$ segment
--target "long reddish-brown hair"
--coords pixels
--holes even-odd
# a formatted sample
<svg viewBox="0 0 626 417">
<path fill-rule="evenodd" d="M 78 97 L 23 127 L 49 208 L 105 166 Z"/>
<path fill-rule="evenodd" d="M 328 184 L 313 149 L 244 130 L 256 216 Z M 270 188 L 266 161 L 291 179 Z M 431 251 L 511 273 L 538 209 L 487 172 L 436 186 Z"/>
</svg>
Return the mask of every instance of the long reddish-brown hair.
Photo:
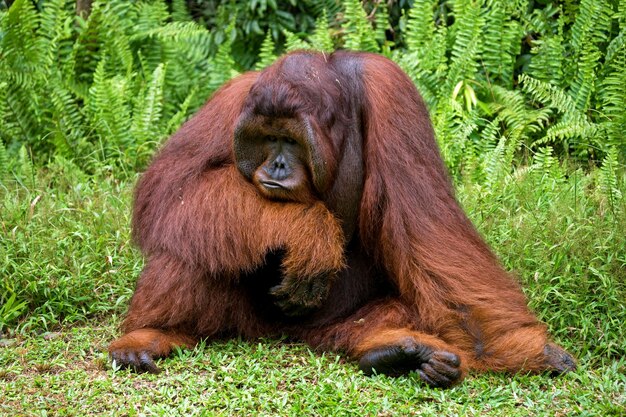
<svg viewBox="0 0 626 417">
<path fill-rule="evenodd" d="M 321 53 L 302 51 L 289 54 L 260 73 L 247 73 L 229 82 L 165 144 L 137 185 L 133 216 L 133 237 L 147 259 L 123 327 L 125 335 L 111 344 L 110 353 L 117 362 L 143 370 L 155 370 L 151 357 L 166 356 L 174 345 L 191 345 L 200 338 L 237 334 L 249 338 L 286 333 L 318 348 L 339 351 L 359 360 L 362 370 L 415 370 L 430 385 L 447 386 L 459 381 L 468 369 L 517 371 L 572 370 L 574 359 L 547 338 L 545 326 L 528 310 L 522 290 L 503 268 L 460 207 L 437 147 L 426 106 L 409 78 L 392 61 L 374 54 L 350 52 Z M 289 201 L 269 198 L 252 180 L 252 173 L 264 160 L 255 143 L 269 128 L 294 136 L 302 150 L 307 177 Z"/>
</svg>

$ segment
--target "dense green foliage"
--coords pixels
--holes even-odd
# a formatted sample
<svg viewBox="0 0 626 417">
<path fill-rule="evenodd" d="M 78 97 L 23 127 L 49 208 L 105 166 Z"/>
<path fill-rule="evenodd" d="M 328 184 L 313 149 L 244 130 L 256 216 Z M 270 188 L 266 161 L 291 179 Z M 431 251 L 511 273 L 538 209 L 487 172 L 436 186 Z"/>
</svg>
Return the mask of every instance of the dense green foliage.
<svg viewBox="0 0 626 417">
<path fill-rule="evenodd" d="M 270 64 L 279 51 L 312 47 L 329 51 L 338 46 L 384 53 L 396 61 L 414 80 L 428 104 L 443 155 L 459 188 L 459 199 L 508 267 L 516 272 L 526 287 L 533 307 L 548 324 L 559 341 L 593 364 L 626 354 L 626 281 L 626 169 L 626 0 L 541 1 L 525 0 L 415 0 L 408 14 L 398 18 L 403 32 L 397 45 L 389 40 L 389 12 L 383 3 L 368 3 L 367 13 L 358 0 L 345 0 L 339 8 L 310 12 L 317 19 L 293 30 L 308 30 L 308 34 L 291 32 L 286 24 L 263 33 L 256 68 Z M 130 244 L 128 231 L 131 189 L 138 170 L 144 167 L 159 144 L 199 107 L 218 86 L 252 63 L 237 61 L 242 39 L 258 29 L 242 26 L 246 20 L 225 18 L 228 7 L 196 24 L 181 1 L 95 1 L 88 19 L 75 16 L 74 2 L 67 0 L 40 0 L 38 11 L 30 0 L 18 0 L 0 14 L 0 333 L 11 334 L 54 329 L 59 325 L 124 311 L 142 261 Z M 224 25 L 210 30 L 213 21 Z"/>
<path fill-rule="evenodd" d="M 430 107 L 444 157 L 455 175 L 467 174 L 479 181 L 490 181 L 502 171 L 509 172 L 515 165 L 531 163 L 534 155 L 549 155 L 596 163 L 615 155 L 619 164 L 625 151 L 626 105 L 626 4 L 609 0 L 583 0 L 577 8 L 573 2 L 541 4 L 526 0 L 503 2 L 491 0 L 416 0 L 404 19 L 403 48 L 394 47 L 385 34 L 389 27 L 388 11 L 382 2 L 366 13 L 359 0 L 345 0 L 340 14 L 341 30 L 329 30 L 329 20 L 338 21 L 322 10 L 310 35 L 303 37 L 281 27 L 286 43 L 276 48 L 274 29 L 267 31 L 257 67 L 270 63 L 276 51 L 315 46 L 329 51 L 335 46 L 385 53 L 398 62 L 414 80 Z M 130 3 L 119 0 L 95 2 L 87 21 L 76 16 L 72 0 L 49 0 L 41 2 L 39 12 L 30 1 L 16 0 L 8 11 L 0 11 L 0 141 L 0 172 L 10 171 L 8 155 L 17 156 L 21 147 L 40 165 L 57 155 L 70 159 L 88 173 L 107 164 L 132 171 L 144 165 L 161 139 L 171 133 L 210 93 L 244 66 L 232 58 L 233 45 L 229 37 L 216 44 L 216 31 L 238 31 L 237 20 L 216 22 L 221 26 L 211 31 L 191 20 L 183 2 L 143 1 Z M 252 2 L 260 9 L 265 2 Z"/>
<path fill-rule="evenodd" d="M 296 33 L 310 33 L 316 25 L 316 19 L 322 16 L 326 10 L 329 16 L 334 16 L 341 11 L 341 3 L 335 0 L 306 0 L 302 1 L 286 0 L 220 1 L 216 0 L 171 1 L 173 7 L 185 2 L 192 18 L 208 28 L 210 32 L 210 43 L 208 47 L 211 52 L 216 52 L 220 45 L 226 42 L 231 44 L 231 53 L 234 58 L 238 68 L 251 68 L 257 57 L 266 34 L 276 43 L 283 44 L 286 38 Z M 229 27 L 230 22 L 235 24 Z"/>
<path fill-rule="evenodd" d="M 8 11 L 0 13 L 0 55 L 0 122 L 3 126 L 0 136 L 8 153 L 14 154 L 24 145 L 37 163 L 42 164 L 54 156 L 61 156 L 72 160 L 87 172 L 93 172 L 104 165 L 113 164 L 118 169 L 132 169 L 144 165 L 162 137 L 176 129 L 189 113 L 203 102 L 211 91 L 233 76 L 229 61 L 220 54 L 210 58 L 204 45 L 208 42 L 209 32 L 192 22 L 174 20 L 163 2 L 138 2 L 131 7 L 124 1 L 96 2 L 87 21 L 75 16 L 72 2 L 61 0 L 45 1 L 41 12 L 36 11 L 31 1 L 17 0 Z M 7 165 L 0 167 L 6 173 Z"/>
</svg>

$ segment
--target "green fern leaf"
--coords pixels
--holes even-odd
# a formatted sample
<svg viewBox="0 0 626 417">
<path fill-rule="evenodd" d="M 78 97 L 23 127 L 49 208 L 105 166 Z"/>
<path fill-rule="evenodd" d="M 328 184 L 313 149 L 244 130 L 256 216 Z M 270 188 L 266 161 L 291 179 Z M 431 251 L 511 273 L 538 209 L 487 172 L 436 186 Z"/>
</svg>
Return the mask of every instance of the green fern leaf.
<svg viewBox="0 0 626 417">
<path fill-rule="evenodd" d="M 26 146 L 22 145 L 19 150 L 17 156 L 15 167 L 16 168 L 15 172 L 17 176 L 23 179 L 33 181 L 35 174 L 35 170 L 31 158 L 30 154 Z"/>
<path fill-rule="evenodd" d="M 190 108 L 196 97 L 199 88 L 193 88 L 180 106 L 180 107 L 176 114 L 168 121 L 167 126 L 165 130 L 167 134 L 171 134 L 175 132 L 189 115 Z"/>
<path fill-rule="evenodd" d="M 322 14 L 316 21 L 315 29 L 312 35 L 310 36 L 309 41 L 313 47 L 317 50 L 327 52 L 332 52 L 334 49 L 334 44 L 330 32 L 326 10 L 324 10 Z"/>
<path fill-rule="evenodd" d="M 55 131 L 51 138 L 55 149 L 61 156 L 70 157 L 74 157 L 79 156 L 80 142 L 84 141 L 83 127 L 84 123 L 80 107 L 76 99 L 68 88 L 63 83 L 57 70 L 50 80 L 50 100 L 53 105 L 49 117 L 49 123 L 55 127 Z"/>
<path fill-rule="evenodd" d="M 551 177 L 553 168 L 558 164 L 558 160 L 553 156 L 554 152 L 553 148 L 550 146 L 545 146 L 539 148 L 535 154 L 533 160 L 534 162 L 532 168 L 540 173 L 549 177 Z"/>
<path fill-rule="evenodd" d="M 295 34 L 286 30 L 283 30 L 283 34 L 284 34 L 286 38 L 285 45 L 285 51 L 290 52 L 296 50 L 311 49 L 311 45 L 310 45 L 305 41 Z"/>
<path fill-rule="evenodd" d="M 454 42 L 451 49 L 451 55 L 449 69 L 446 78 L 445 86 L 441 88 L 439 98 L 450 97 L 455 87 L 460 81 L 471 80 L 475 79 L 478 72 L 479 64 L 479 58 L 483 49 L 482 38 L 482 29 L 484 25 L 484 19 L 481 13 L 481 7 L 479 2 L 455 2 L 454 9 L 455 22 L 451 28 L 454 38 Z"/>
<path fill-rule="evenodd" d="M 612 146 L 608 151 L 602 162 L 600 169 L 599 180 L 600 190 L 607 199 L 613 210 L 617 205 L 618 201 L 622 200 L 623 197 L 619 186 L 617 174 L 619 165 L 618 160 L 618 150 Z"/>
<path fill-rule="evenodd" d="M 275 46 L 271 32 L 272 31 L 268 31 L 264 40 L 261 46 L 260 51 L 257 62 L 255 66 L 256 70 L 261 70 L 275 61 L 276 57 L 274 52 Z"/>
<path fill-rule="evenodd" d="M 426 49 L 433 38 L 435 30 L 434 13 L 434 9 L 438 3 L 436 0 L 416 0 L 408 13 L 408 19 L 405 36 L 407 45 L 409 51 L 420 51 Z"/>
<path fill-rule="evenodd" d="M 574 98 L 576 104 L 576 108 L 581 111 L 586 111 L 589 107 L 592 94 L 595 92 L 596 68 L 598 67 L 601 56 L 600 52 L 596 46 L 592 44 L 588 44 L 583 48 L 578 61 L 578 70 L 571 86 L 571 94 Z"/>
<path fill-rule="evenodd" d="M 613 11 L 611 5 L 605 0 L 581 0 L 576 19 L 571 31 L 571 45 L 575 53 L 579 54 L 583 51 L 584 47 L 592 43 L 603 42 L 607 40 L 611 29 Z"/>
<path fill-rule="evenodd" d="M 131 127 L 131 131 L 134 141 L 134 146 L 138 157 L 147 157 L 150 149 L 141 148 L 145 143 L 151 140 L 153 141 L 159 138 L 154 137 L 155 128 L 158 124 L 161 114 L 163 94 L 163 87 L 166 69 L 164 64 L 160 64 L 153 72 L 144 94 L 140 96 L 133 111 L 133 123 Z"/>
<path fill-rule="evenodd" d="M 344 0 L 345 13 L 344 14 L 345 22 L 343 26 L 345 32 L 344 41 L 344 48 L 351 50 L 359 50 L 371 52 L 378 52 L 379 48 L 375 36 L 375 32 L 359 0 Z"/>
<path fill-rule="evenodd" d="M 375 12 L 375 26 L 374 37 L 376 41 L 380 44 L 385 44 L 387 41 L 386 36 L 386 32 L 389 27 L 389 15 L 387 5 L 386 3 L 381 1 L 375 7 L 374 14 Z"/>
<path fill-rule="evenodd" d="M 584 112 L 588 109 L 591 97 L 595 88 L 596 71 L 601 55 L 599 44 L 606 42 L 611 31 L 613 10 L 607 0 L 582 0 L 574 23 L 570 31 L 572 56 L 566 69 L 566 75 L 573 80 L 571 86 L 571 93 L 579 110 Z"/>
<path fill-rule="evenodd" d="M 531 51 L 531 59 L 528 73 L 533 77 L 539 80 L 553 84 L 557 86 L 561 86 L 564 80 L 563 65 L 563 61 L 565 54 L 565 45 L 563 37 L 563 27 L 565 19 L 562 14 L 558 19 L 558 30 L 556 35 L 547 35 L 542 38 L 533 40 Z"/>
<path fill-rule="evenodd" d="M 9 171 L 9 160 L 7 151 L 5 147 L 2 139 L 0 139 L 0 183 L 1 183 L 7 178 Z"/>
<path fill-rule="evenodd" d="M 216 56 L 209 59 L 209 67 L 210 79 L 208 83 L 208 86 L 211 91 L 215 90 L 232 78 L 238 74 L 234 69 L 235 64 L 231 55 L 231 49 L 232 43 L 230 38 L 219 45 Z M 233 19 L 225 32 L 230 33 L 233 28 L 234 30 L 235 21 Z"/>
<path fill-rule="evenodd" d="M 601 149 L 602 145 L 599 141 L 599 134 L 602 130 L 597 124 L 591 123 L 581 119 L 576 120 L 565 120 L 554 124 L 545 132 L 545 136 L 533 143 L 534 146 L 546 143 L 559 143 L 567 152 L 572 148 L 578 149 L 580 156 L 584 157 L 588 156 L 590 149 L 595 148 Z"/>
<path fill-rule="evenodd" d="M 487 188 L 491 189 L 503 179 L 510 169 L 510 165 L 506 164 L 505 156 L 506 146 L 506 139 L 503 135 L 498 142 L 497 146 L 485 156 L 484 169 Z"/>
<path fill-rule="evenodd" d="M 533 99 L 543 104 L 548 105 L 558 110 L 560 113 L 565 114 L 573 118 L 579 118 L 580 114 L 577 109 L 575 101 L 562 89 L 546 82 L 535 79 L 525 74 L 520 74 L 519 81 L 523 90 L 531 95 Z"/>
<path fill-rule="evenodd" d="M 187 8 L 186 0 L 172 0 L 171 3 L 172 12 L 171 13 L 171 17 L 174 22 L 187 22 L 192 20 L 192 19 Z"/>
<path fill-rule="evenodd" d="M 4 75 L 5 80 L 23 87 L 31 87 L 41 80 L 42 74 L 39 70 L 42 59 L 39 41 L 36 35 L 36 31 L 40 18 L 31 1 L 25 0 L 16 0 L 9 9 L 3 21 L 3 30 L 0 39 L 0 50 L 2 50 L 2 59 L 0 59 L 0 70 Z"/>
<path fill-rule="evenodd" d="M 521 44 L 520 40 L 523 34 L 520 24 L 515 20 L 511 20 L 511 15 L 507 13 L 501 1 L 497 0 L 488 0 L 486 5 L 484 39 L 484 49 L 482 55 L 483 64 L 491 82 L 499 81 L 509 88 L 513 86 L 513 74 L 516 57 L 521 53 Z"/>
<path fill-rule="evenodd" d="M 600 81 L 598 87 L 598 97 L 602 104 L 601 108 L 607 120 L 605 123 L 608 135 L 605 141 L 606 145 L 614 147 L 622 150 L 626 150 L 626 140 L 624 134 L 626 130 L 626 91 L 626 28 L 618 36 L 613 39 L 607 48 L 604 65 L 600 73 Z"/>
</svg>

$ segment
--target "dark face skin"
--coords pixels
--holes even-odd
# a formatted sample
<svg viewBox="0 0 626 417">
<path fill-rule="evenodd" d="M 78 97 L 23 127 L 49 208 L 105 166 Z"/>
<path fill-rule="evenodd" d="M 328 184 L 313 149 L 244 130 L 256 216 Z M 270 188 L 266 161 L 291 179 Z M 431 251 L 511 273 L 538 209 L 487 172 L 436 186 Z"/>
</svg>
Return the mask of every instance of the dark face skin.
<svg viewBox="0 0 626 417">
<path fill-rule="evenodd" d="M 323 201 L 332 212 L 340 219 L 345 233 L 346 241 L 350 240 L 357 224 L 357 215 L 363 187 L 363 168 L 361 152 L 361 142 L 358 136 L 358 124 L 351 129 L 335 132 L 340 139 L 335 139 L 315 129 L 309 115 L 282 117 L 259 115 L 244 112 L 239 121 L 235 130 L 233 149 L 236 163 L 241 174 L 254 184 L 262 195 L 269 199 L 307 203 Z"/>
<path fill-rule="evenodd" d="M 303 201 L 312 198 L 306 167 L 306 152 L 297 140 L 288 136 L 276 135 L 268 135 L 261 139 L 258 145 L 258 152 L 264 156 L 265 160 L 258 166 L 254 172 L 252 180 L 262 194 L 271 199 Z"/>
</svg>

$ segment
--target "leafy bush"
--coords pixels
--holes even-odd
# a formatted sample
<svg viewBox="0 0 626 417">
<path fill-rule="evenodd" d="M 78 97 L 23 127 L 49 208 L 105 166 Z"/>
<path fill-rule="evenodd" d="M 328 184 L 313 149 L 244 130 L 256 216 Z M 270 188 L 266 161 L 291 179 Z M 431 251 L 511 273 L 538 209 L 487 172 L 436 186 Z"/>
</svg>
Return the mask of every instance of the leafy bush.
<svg viewBox="0 0 626 417">
<path fill-rule="evenodd" d="M 65 0 L 45 1 L 39 13 L 28 0 L 17 0 L 7 12 L 0 12 L 0 122 L 3 126 L 0 135 L 5 151 L 15 154 L 20 147 L 25 146 L 39 165 L 56 155 L 70 159 L 88 172 L 94 172 L 95 167 L 111 164 L 117 168 L 134 170 L 145 165 L 158 142 L 177 128 L 184 119 L 203 102 L 212 91 L 235 73 L 230 66 L 225 69 L 222 53 L 210 58 L 205 46 L 209 41 L 209 32 L 191 21 L 175 21 L 163 2 L 143 2 L 109 1 L 95 2 L 87 21 L 74 14 L 73 2 Z"/>
</svg>

